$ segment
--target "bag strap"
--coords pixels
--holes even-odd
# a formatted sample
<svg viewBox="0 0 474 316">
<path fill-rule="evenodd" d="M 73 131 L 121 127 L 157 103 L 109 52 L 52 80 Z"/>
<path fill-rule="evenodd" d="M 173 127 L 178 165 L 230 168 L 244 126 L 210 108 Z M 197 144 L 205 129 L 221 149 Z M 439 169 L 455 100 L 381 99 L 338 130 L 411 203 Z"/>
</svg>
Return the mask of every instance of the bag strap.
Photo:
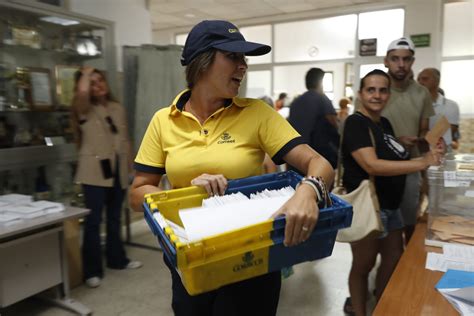
<svg viewBox="0 0 474 316">
<path fill-rule="evenodd" d="M 369 133 L 373 147 L 374 147 L 374 152 L 376 149 L 376 145 L 374 136 L 371 128 L 369 127 L 368 126 Z M 374 176 L 369 174 L 369 180 L 375 187 L 375 180 Z"/>
<path fill-rule="evenodd" d="M 345 125 L 342 130 L 340 141 L 340 143 L 338 153 L 337 172 L 335 181 L 336 187 L 338 187 L 342 186 L 342 175 L 343 177 L 342 170 L 342 146 L 344 135 L 344 133 Z M 371 140 L 371 142 L 374 148 L 375 151 L 376 149 L 376 144 L 374 136 L 371 128 L 368 126 L 369 135 Z M 373 175 L 369 175 L 369 181 L 373 183 L 375 186 L 375 179 Z M 358 112 L 354 113 L 366 119 L 367 119 L 365 116 Z"/>
<path fill-rule="evenodd" d="M 335 186 L 338 187 L 342 186 L 342 167 L 341 169 L 342 163 L 342 146 L 344 134 L 344 129 L 345 125 L 344 125 L 341 131 L 341 134 L 339 147 L 338 151 L 337 168 L 337 172 L 335 182 Z"/>
</svg>

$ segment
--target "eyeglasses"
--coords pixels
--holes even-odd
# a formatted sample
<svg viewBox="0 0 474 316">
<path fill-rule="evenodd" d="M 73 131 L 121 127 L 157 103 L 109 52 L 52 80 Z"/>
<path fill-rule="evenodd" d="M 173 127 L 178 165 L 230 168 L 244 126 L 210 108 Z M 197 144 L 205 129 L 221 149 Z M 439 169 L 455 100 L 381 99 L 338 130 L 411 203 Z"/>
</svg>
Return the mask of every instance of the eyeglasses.
<svg viewBox="0 0 474 316">
<path fill-rule="evenodd" d="M 106 116 L 108 117 L 105 117 L 106 122 L 109 124 L 111 131 L 113 134 L 117 134 L 118 132 L 118 130 L 111 117 L 110 116 Z"/>
</svg>

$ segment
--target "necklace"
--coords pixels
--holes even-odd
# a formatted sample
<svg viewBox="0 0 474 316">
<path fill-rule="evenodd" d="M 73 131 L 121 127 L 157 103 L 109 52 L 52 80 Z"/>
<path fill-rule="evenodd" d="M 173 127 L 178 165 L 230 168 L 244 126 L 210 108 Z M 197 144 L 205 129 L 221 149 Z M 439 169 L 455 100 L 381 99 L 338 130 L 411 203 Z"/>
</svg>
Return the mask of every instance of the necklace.
<svg viewBox="0 0 474 316">
<path fill-rule="evenodd" d="M 203 124 L 206 119 L 197 114 L 192 108 L 190 103 L 189 101 L 185 104 L 184 109 L 184 110 L 188 112 L 194 116 L 196 118 L 197 118 L 200 123 Z"/>
</svg>

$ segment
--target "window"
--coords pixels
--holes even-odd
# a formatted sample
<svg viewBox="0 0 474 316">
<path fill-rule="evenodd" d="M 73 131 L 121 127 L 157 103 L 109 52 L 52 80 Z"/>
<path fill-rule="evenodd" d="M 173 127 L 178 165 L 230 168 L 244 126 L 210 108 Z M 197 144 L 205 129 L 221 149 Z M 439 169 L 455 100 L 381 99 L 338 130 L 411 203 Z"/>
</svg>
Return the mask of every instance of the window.
<svg viewBox="0 0 474 316">
<path fill-rule="evenodd" d="M 327 97 L 331 100 L 335 99 L 334 98 L 334 75 L 332 71 L 328 72 L 325 72 L 325 74 L 323 80 L 323 90 Z"/>
<path fill-rule="evenodd" d="M 259 98 L 263 96 L 272 96 L 271 89 L 271 70 L 266 71 L 249 71 L 247 74 L 247 86 L 246 97 L 255 98 Z"/>
<path fill-rule="evenodd" d="M 307 91 L 305 84 L 305 76 L 308 70 L 313 67 L 321 68 L 326 72 L 323 81 L 324 93 L 336 104 L 338 100 L 343 97 L 344 91 L 344 70 L 345 64 L 341 62 L 339 63 L 309 64 L 303 65 L 279 66 L 275 66 L 273 71 L 274 79 L 274 91 L 278 91 L 287 92 L 290 100 L 298 96 Z"/>
<path fill-rule="evenodd" d="M 383 71 L 387 70 L 386 69 L 384 65 L 385 64 L 364 64 L 360 66 L 360 71 L 359 75 L 360 79 L 364 77 L 366 74 L 375 69 L 379 69 Z M 358 85 L 358 82 L 357 83 Z"/>
<path fill-rule="evenodd" d="M 175 44 L 179 45 L 183 45 L 184 47 L 188 34 L 189 33 L 185 33 L 183 34 L 179 34 L 175 36 Z"/>
<path fill-rule="evenodd" d="M 444 8 L 443 41 L 441 71 L 441 79 L 440 86 L 445 92 L 446 97 L 457 102 L 459 106 L 461 117 L 467 116 L 474 116 L 474 95 L 472 91 L 472 74 L 474 70 L 474 0 L 468 0 L 460 2 L 445 3 Z"/>
<path fill-rule="evenodd" d="M 457 102 L 459 106 L 460 112 L 463 115 L 467 114 L 474 115 L 474 96 L 472 90 L 472 75 L 474 72 L 474 59 L 470 60 L 448 61 L 442 62 L 441 71 L 441 79 L 440 86 L 445 92 L 445 96 L 449 99 L 451 99 Z"/>
<path fill-rule="evenodd" d="M 276 62 L 290 62 L 349 58 L 354 56 L 355 38 L 357 15 L 354 14 L 350 15 L 303 21 L 275 24 L 275 51 L 274 53 Z"/>
<path fill-rule="evenodd" d="M 358 39 L 364 39 L 377 38 L 377 56 L 385 56 L 387 47 L 392 40 L 403 36 L 404 28 L 404 9 L 396 9 L 392 10 L 377 11 L 364 13 L 359 14 L 359 30 Z M 388 24 L 387 21 L 391 21 Z"/>
<path fill-rule="evenodd" d="M 443 57 L 454 56 L 463 56 L 474 55 L 474 7 L 473 0 L 465 2 L 447 3 L 444 7 L 444 19 L 443 42 Z"/>
</svg>

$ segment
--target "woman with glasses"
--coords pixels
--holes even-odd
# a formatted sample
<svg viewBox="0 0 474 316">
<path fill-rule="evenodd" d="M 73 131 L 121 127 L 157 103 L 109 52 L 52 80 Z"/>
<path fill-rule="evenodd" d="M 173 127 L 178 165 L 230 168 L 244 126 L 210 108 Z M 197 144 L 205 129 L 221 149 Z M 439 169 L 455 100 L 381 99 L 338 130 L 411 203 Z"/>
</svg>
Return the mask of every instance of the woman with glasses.
<svg viewBox="0 0 474 316">
<path fill-rule="evenodd" d="M 235 25 L 226 21 L 203 21 L 193 27 L 189 34 L 182 55 L 181 62 L 185 69 L 188 88 L 177 96 L 170 106 L 159 110 L 151 120 L 136 158 L 134 167 L 136 172 L 130 193 L 130 200 L 134 210 L 141 211 L 145 194 L 159 191 L 158 184 L 165 172 L 173 188 L 180 188 L 194 185 L 204 187 L 210 196 L 224 194 L 228 179 L 242 178 L 262 174 L 262 165 L 266 152 L 278 165 L 287 161 L 309 177 L 297 189 L 294 195 L 274 216 L 286 215 L 285 239 L 284 244 L 289 247 L 300 244 L 308 238 L 315 226 L 319 214 L 318 203 L 326 200 L 316 198 L 325 183 L 330 186 L 335 172 L 326 160 L 307 145 L 303 144 L 300 136 L 283 117 L 261 100 L 236 97 L 247 70 L 246 56 L 254 56 L 266 54 L 271 50 L 270 46 L 246 41 Z M 279 271 L 224 286 L 216 290 L 194 296 L 187 293 L 176 270 L 165 258 L 172 277 L 172 307 L 175 315 L 195 316 L 200 315 L 276 315 L 281 283 L 281 275 Z M 315 186 L 311 181 L 315 181 L 320 187 Z"/>
<path fill-rule="evenodd" d="M 131 170 L 130 145 L 128 134 L 125 109 L 112 97 L 104 73 L 91 67 L 84 67 L 75 74 L 76 87 L 72 107 L 72 120 L 79 148 L 78 163 L 75 181 L 82 184 L 86 208 L 91 210 L 85 221 L 84 228 L 82 254 L 84 278 L 88 287 L 98 287 L 104 275 L 101 246 L 100 227 L 104 206 L 106 210 L 106 267 L 113 269 L 133 269 L 141 267 L 142 263 L 138 261 L 132 261 L 127 258 L 120 234 L 122 206 Z"/>
</svg>

